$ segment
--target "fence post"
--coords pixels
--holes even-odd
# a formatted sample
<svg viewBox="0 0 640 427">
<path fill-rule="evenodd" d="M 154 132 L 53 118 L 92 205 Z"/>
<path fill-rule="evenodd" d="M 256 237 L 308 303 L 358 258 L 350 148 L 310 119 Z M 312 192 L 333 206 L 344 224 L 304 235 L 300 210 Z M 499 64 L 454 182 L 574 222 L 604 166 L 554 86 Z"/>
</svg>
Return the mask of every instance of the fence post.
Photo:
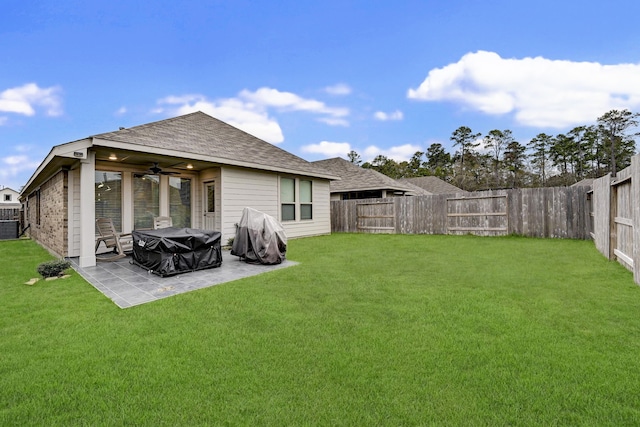
<svg viewBox="0 0 640 427">
<path fill-rule="evenodd" d="M 634 280 L 636 284 L 640 284 L 640 155 L 634 155 L 631 160 L 631 195 L 633 231 L 633 263 L 634 267 L 633 271 L 634 275 Z"/>
<path fill-rule="evenodd" d="M 594 226 L 595 244 L 598 251 L 604 256 L 610 259 L 610 220 L 611 176 L 608 174 L 598 179 L 594 180 L 593 187 L 593 192 L 592 203 L 594 215 Z"/>
</svg>

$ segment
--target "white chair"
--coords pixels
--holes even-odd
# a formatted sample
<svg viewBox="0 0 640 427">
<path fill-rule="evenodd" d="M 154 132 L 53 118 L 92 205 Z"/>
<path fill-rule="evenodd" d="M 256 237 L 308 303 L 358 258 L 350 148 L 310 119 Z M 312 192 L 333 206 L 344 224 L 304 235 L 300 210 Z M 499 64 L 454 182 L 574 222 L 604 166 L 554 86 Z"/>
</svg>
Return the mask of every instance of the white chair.
<svg viewBox="0 0 640 427">
<path fill-rule="evenodd" d="M 110 218 L 98 218 L 96 221 L 99 236 L 96 240 L 95 252 L 103 241 L 107 248 L 112 248 L 115 254 L 112 256 L 102 257 L 96 257 L 96 261 L 112 261 L 126 257 L 126 252 L 131 252 L 133 249 L 133 239 L 131 233 L 120 233 L 116 231 L 112 221 Z"/>
</svg>

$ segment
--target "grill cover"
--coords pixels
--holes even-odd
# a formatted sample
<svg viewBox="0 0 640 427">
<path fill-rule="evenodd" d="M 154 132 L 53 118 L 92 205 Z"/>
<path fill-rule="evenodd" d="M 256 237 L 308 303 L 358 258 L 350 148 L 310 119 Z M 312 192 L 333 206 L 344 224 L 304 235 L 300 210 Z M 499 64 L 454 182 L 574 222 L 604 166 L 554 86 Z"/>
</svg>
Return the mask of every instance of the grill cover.
<svg viewBox="0 0 640 427">
<path fill-rule="evenodd" d="M 287 237 L 281 224 L 273 217 L 251 208 L 244 208 L 240 222 L 238 224 L 235 237 L 232 245 L 231 254 L 239 257 L 250 263 L 273 264 L 280 264 L 285 258 L 287 241 Z"/>
<path fill-rule="evenodd" d="M 203 269 L 218 267 L 222 264 L 221 243 L 221 232 L 187 228 L 176 228 L 170 227 L 154 230 L 136 230 L 132 231 L 133 243 L 133 253 L 134 263 L 160 276 L 166 276 Z"/>
</svg>

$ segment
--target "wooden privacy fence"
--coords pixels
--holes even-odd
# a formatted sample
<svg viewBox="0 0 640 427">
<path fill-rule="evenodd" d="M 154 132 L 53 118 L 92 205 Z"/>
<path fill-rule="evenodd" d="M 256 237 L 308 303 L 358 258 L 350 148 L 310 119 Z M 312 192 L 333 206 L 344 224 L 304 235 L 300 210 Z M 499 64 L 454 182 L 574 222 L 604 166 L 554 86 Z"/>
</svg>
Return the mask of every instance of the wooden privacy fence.
<svg viewBox="0 0 640 427">
<path fill-rule="evenodd" d="M 615 178 L 607 175 L 594 181 L 592 198 L 593 214 L 593 231 L 592 235 L 597 249 L 609 259 L 616 260 L 634 273 L 634 281 L 640 285 L 640 156 L 636 155 L 632 159 L 631 166 L 619 172 Z"/>
<path fill-rule="evenodd" d="M 545 188 L 498 190 L 459 194 L 401 197 L 382 199 L 331 201 L 331 223 L 333 232 L 353 232 L 411 234 L 472 234 L 489 236 L 509 234 L 517 234 L 534 237 L 590 239 L 590 216 L 588 196 L 589 187 L 555 187 Z"/>
<path fill-rule="evenodd" d="M 487 195 L 485 196 L 475 196 L 460 198 L 447 198 L 447 234 L 462 234 L 471 233 L 503 235 L 508 233 L 508 195 Z"/>
<path fill-rule="evenodd" d="M 360 232 L 377 233 L 394 233 L 395 229 L 395 204 L 391 201 L 389 202 L 363 203 L 356 205 L 357 230 Z"/>
</svg>

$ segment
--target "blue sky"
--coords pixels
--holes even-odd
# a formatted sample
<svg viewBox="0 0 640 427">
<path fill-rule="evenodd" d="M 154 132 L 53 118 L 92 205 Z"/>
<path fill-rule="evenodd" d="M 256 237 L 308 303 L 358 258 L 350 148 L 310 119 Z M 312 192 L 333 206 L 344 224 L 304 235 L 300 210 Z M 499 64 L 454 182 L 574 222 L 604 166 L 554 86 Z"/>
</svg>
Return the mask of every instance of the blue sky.
<svg viewBox="0 0 640 427">
<path fill-rule="evenodd" d="M 365 161 L 381 154 L 400 161 L 438 141 L 453 153 L 449 139 L 453 131 L 463 125 L 483 134 L 493 129 L 510 129 L 522 144 L 541 132 L 556 134 L 583 124 L 593 124 L 599 116 L 616 107 L 640 112 L 640 3 L 636 1 L 445 1 L 241 1 L 41 1 L 3 0 L 0 20 L 0 185 L 19 190 L 54 145 L 198 110 L 206 112 L 308 160 L 342 156 L 355 149 Z"/>
</svg>

